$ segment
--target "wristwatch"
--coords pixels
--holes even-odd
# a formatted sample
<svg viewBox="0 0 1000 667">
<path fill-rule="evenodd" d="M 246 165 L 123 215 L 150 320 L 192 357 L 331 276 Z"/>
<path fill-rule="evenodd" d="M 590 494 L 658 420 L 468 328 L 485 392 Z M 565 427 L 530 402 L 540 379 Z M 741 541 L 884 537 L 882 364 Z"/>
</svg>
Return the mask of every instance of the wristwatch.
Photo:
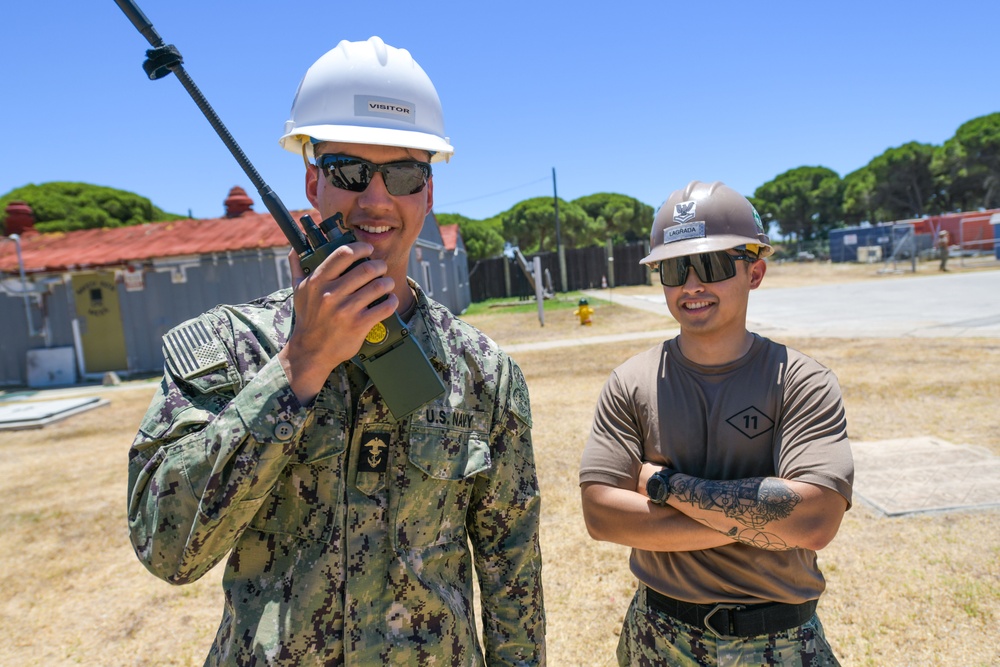
<svg viewBox="0 0 1000 667">
<path fill-rule="evenodd" d="M 668 468 L 664 468 L 651 476 L 648 480 L 646 486 L 647 495 L 653 504 L 662 505 L 666 504 L 670 494 L 669 479 L 679 471 Z"/>
</svg>

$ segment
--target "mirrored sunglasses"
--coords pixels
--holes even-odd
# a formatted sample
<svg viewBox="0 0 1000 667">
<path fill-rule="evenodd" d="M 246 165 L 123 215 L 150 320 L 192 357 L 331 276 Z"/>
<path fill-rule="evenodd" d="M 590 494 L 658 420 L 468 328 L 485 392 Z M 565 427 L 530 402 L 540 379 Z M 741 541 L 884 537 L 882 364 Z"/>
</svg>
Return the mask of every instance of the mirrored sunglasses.
<svg viewBox="0 0 1000 667">
<path fill-rule="evenodd" d="M 716 251 L 661 260 L 659 269 L 661 285 L 675 287 L 683 285 L 686 281 L 689 267 L 693 269 L 701 282 L 706 283 L 720 282 L 732 278 L 736 273 L 736 261 L 741 260 L 753 263 L 757 258 L 747 254 L 732 255 L 725 251 Z"/>
<path fill-rule="evenodd" d="M 356 157 L 338 154 L 325 154 L 318 157 L 316 163 L 331 184 L 337 188 L 357 193 L 364 192 L 376 173 L 381 173 L 387 190 L 390 195 L 399 196 L 415 194 L 423 190 L 432 172 L 430 164 L 414 160 L 377 164 Z"/>
</svg>

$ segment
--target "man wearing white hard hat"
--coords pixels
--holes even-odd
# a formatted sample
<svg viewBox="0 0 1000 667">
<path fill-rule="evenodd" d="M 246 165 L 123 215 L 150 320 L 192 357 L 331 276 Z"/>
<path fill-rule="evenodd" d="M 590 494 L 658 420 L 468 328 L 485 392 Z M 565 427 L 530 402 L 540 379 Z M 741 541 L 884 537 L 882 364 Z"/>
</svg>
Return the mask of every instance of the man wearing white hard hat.
<svg viewBox="0 0 1000 667">
<path fill-rule="evenodd" d="M 220 306 L 172 330 L 165 338 L 165 376 L 130 451 L 129 526 L 136 553 L 152 573 L 177 585 L 194 581 L 226 557 L 224 616 L 206 665 L 540 665 L 546 662 L 539 534 L 539 493 L 533 458 L 529 398 L 521 370 L 495 343 L 432 300 L 406 274 L 409 253 L 433 204 L 432 162 L 447 160 L 454 150 L 445 134 L 440 102 L 431 80 L 409 54 L 374 37 L 364 42 L 342 42 L 309 68 L 299 87 L 280 145 L 305 159 L 305 193 L 325 221 L 339 213 L 357 241 L 340 246 L 308 273 L 291 254 L 295 286 L 243 305 Z M 371 329 L 397 313 L 445 388 L 440 396 L 404 416 L 397 415 L 356 357 Z M 473 576 L 481 587 L 481 638 L 474 613 Z"/>
<path fill-rule="evenodd" d="M 670 195 L 652 222 L 651 251 L 642 263 L 657 266 L 668 310 L 680 326 L 680 334 L 630 359 L 612 373 L 600 396 L 579 472 L 584 514 L 591 537 L 632 547 L 630 566 L 640 585 L 626 616 L 618 647 L 618 664 L 690 666 L 743 665 L 837 665 L 816 613 L 817 601 L 826 586 L 815 555 L 834 537 L 851 500 L 853 465 L 840 389 L 833 373 L 808 356 L 746 330 L 748 296 L 763 280 L 772 246 L 750 201 L 722 183 L 694 182 Z"/>
</svg>

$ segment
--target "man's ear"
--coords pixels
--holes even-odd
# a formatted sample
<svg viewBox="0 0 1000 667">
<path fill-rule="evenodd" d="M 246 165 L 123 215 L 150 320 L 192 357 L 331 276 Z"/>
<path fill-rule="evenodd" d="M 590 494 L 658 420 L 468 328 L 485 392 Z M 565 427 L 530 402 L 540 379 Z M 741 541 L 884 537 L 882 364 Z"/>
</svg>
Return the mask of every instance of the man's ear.
<svg viewBox="0 0 1000 667">
<path fill-rule="evenodd" d="M 427 204 L 425 214 L 425 216 L 430 213 L 433 207 L 433 175 L 428 178 L 426 189 L 427 197 Z"/>
<path fill-rule="evenodd" d="M 305 190 L 307 198 L 314 208 L 319 209 L 318 202 L 318 192 L 319 170 L 316 166 L 311 165 L 306 167 L 305 180 Z"/>
<path fill-rule="evenodd" d="M 762 258 L 750 264 L 750 289 L 755 289 L 759 287 L 766 272 L 767 264 Z"/>
</svg>

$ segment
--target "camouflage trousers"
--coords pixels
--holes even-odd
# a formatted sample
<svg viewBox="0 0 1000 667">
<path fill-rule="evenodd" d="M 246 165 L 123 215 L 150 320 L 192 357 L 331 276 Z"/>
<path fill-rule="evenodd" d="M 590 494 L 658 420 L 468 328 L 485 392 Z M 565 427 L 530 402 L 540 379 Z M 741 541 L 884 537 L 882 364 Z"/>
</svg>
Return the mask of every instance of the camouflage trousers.
<svg viewBox="0 0 1000 667">
<path fill-rule="evenodd" d="M 719 639 L 705 629 L 686 624 L 647 606 L 644 586 L 640 586 L 631 603 L 625 619 L 617 651 L 618 664 L 624 667 L 734 667 L 738 666 L 825 667 L 840 667 L 826 639 L 818 616 L 814 616 L 805 624 L 779 633 L 743 639 Z"/>
</svg>

